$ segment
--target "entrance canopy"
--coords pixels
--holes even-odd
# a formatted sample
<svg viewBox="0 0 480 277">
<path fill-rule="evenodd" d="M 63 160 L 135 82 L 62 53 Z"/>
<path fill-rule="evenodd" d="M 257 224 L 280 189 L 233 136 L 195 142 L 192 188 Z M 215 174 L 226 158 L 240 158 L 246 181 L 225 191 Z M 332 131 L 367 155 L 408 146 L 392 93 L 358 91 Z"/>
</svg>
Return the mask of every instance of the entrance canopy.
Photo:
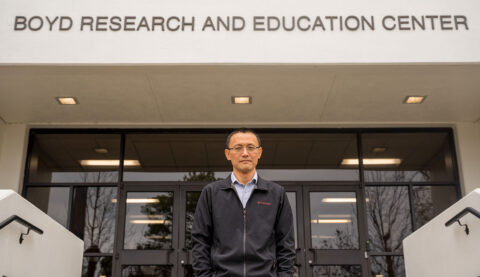
<svg viewBox="0 0 480 277">
<path fill-rule="evenodd" d="M 480 64 L 391 65 L 212 65 L 90 66 L 0 66 L 0 115 L 7 123 L 68 123 L 133 124 L 177 126 L 232 126 L 231 124 L 257 126 L 294 125 L 311 126 L 345 123 L 430 123 L 473 122 L 480 118 L 480 95 L 478 91 L 480 84 Z M 73 96 L 79 101 L 77 105 L 60 105 L 55 98 L 59 96 Z M 252 96 L 252 104 L 232 105 L 232 96 Z M 422 104 L 402 104 L 408 95 L 427 96 Z"/>
</svg>

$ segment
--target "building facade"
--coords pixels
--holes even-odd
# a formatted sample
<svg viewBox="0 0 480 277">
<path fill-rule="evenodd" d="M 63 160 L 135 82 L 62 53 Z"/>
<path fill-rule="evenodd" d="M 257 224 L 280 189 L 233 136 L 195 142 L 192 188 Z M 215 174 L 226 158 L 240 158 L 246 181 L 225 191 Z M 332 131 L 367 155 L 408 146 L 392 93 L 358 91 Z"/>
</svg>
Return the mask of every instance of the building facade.
<svg viewBox="0 0 480 277">
<path fill-rule="evenodd" d="M 15 190 L 85 242 L 82 276 L 192 276 L 190 232 L 197 198 L 204 185 L 229 175 L 231 168 L 223 155 L 226 136 L 233 128 L 246 126 L 256 129 L 262 138 L 263 155 L 257 172 L 263 177 L 285 186 L 295 219 L 296 253 L 296 276 L 405 276 L 402 240 L 479 185 L 480 175 L 480 13 L 480 4 L 472 0 L 450 1 L 380 1 L 331 3 L 276 1 L 227 3 L 215 0 L 201 2 L 179 1 L 131 3 L 127 1 L 54 1 L 34 3 L 29 0 L 5 0 L 0 5 L 0 189 Z"/>
</svg>

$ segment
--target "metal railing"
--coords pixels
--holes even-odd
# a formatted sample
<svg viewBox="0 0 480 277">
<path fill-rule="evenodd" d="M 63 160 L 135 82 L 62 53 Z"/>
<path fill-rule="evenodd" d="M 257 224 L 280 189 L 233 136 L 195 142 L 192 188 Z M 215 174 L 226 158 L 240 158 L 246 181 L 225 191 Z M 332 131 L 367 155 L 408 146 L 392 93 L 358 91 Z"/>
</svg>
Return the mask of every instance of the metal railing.
<svg viewBox="0 0 480 277">
<path fill-rule="evenodd" d="M 21 245 L 23 241 L 25 235 L 26 237 L 29 233 L 31 229 L 32 230 L 41 235 L 43 234 L 43 230 L 42 230 L 24 219 L 16 215 L 13 215 L 0 223 L 0 230 L 2 229 L 11 223 L 15 221 L 16 221 L 29 229 L 27 231 L 26 233 L 21 233 L 20 235 L 19 242 Z"/>
<path fill-rule="evenodd" d="M 461 224 L 460 219 L 464 216 L 469 213 L 473 214 L 475 216 L 480 219 L 480 212 L 471 207 L 467 207 L 464 209 L 449 220 L 445 223 L 446 228 L 456 222 L 461 226 L 464 226 L 466 234 L 469 235 L 469 231 L 470 232 L 467 224 Z"/>
</svg>

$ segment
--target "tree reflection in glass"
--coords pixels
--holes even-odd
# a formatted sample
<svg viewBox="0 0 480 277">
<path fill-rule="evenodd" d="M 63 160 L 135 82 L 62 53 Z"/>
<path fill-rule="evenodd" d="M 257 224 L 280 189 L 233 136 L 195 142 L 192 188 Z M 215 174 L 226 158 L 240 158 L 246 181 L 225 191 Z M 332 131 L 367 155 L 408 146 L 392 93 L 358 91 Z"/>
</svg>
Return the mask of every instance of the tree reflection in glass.
<svg viewBox="0 0 480 277">
<path fill-rule="evenodd" d="M 446 209 L 457 201 L 456 187 L 452 186 L 413 186 L 413 198 L 415 219 L 416 223 L 415 227 L 418 229 L 437 215 Z"/>
<path fill-rule="evenodd" d="M 193 192 L 187 192 L 186 195 L 186 209 L 185 220 L 186 218 L 185 225 L 185 248 L 191 249 L 192 247 L 192 243 L 191 234 L 192 230 L 195 211 L 198 200 L 201 192 L 197 191 Z"/>
<path fill-rule="evenodd" d="M 213 182 L 217 180 L 221 180 L 221 178 L 216 178 L 215 176 L 215 172 L 210 171 L 206 171 L 204 172 L 189 172 L 182 177 L 183 181 L 187 182 L 202 181 L 209 182 Z"/>
<path fill-rule="evenodd" d="M 127 194 L 127 208 L 125 228 L 125 232 L 124 249 L 168 249 L 172 248 L 173 214 L 173 192 L 162 192 L 152 193 L 136 192 Z"/>
<path fill-rule="evenodd" d="M 366 182 L 371 182 L 427 182 L 432 179 L 430 171 L 424 169 L 410 170 L 389 169 L 388 167 L 379 165 L 381 166 L 366 166 L 364 173 Z"/>
<path fill-rule="evenodd" d="M 94 253 L 100 252 L 105 253 L 113 253 L 113 247 L 115 223 L 115 216 L 116 212 L 115 205 L 115 201 L 117 193 L 117 188 L 109 187 L 90 187 L 88 188 L 77 188 L 75 196 L 75 201 L 80 201 L 81 198 L 86 202 L 85 209 L 85 223 L 83 237 L 85 248 L 85 252 Z"/>
<path fill-rule="evenodd" d="M 404 262 L 402 256 L 370 256 L 370 264 L 372 276 L 378 276 L 378 275 L 386 277 L 406 277 L 405 270 Z"/>
<path fill-rule="evenodd" d="M 366 200 L 370 249 L 375 252 L 393 252 L 402 253 L 402 241 L 406 236 L 412 232 L 412 228 L 410 212 L 408 187 L 404 186 L 377 186 L 366 188 Z"/>
<path fill-rule="evenodd" d="M 337 266 L 314 266 L 313 271 L 313 277 L 361 277 L 361 268 L 360 266 L 352 265 L 341 265 Z"/>
<path fill-rule="evenodd" d="M 171 275 L 171 267 L 169 266 L 145 266 L 135 265 L 133 266 L 127 266 L 122 269 L 122 277 L 170 277 Z"/>
<path fill-rule="evenodd" d="M 112 275 L 112 258 L 110 257 L 84 257 L 83 262 L 82 273 L 82 277 L 111 277 Z"/>
</svg>

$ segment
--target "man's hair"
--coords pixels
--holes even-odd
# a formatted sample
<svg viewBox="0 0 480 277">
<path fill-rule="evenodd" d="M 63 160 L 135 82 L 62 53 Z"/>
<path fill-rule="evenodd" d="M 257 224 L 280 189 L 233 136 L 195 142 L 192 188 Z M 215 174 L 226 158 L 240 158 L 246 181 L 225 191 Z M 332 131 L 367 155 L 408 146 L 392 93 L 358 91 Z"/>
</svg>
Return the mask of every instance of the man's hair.
<svg viewBox="0 0 480 277">
<path fill-rule="evenodd" d="M 247 128 L 242 127 L 234 130 L 229 134 L 226 140 L 226 149 L 230 148 L 229 147 L 229 144 L 232 136 L 238 133 L 251 133 L 255 135 L 257 139 L 259 145 L 257 146 L 261 146 L 261 141 L 259 136 L 253 129 Z"/>
</svg>

